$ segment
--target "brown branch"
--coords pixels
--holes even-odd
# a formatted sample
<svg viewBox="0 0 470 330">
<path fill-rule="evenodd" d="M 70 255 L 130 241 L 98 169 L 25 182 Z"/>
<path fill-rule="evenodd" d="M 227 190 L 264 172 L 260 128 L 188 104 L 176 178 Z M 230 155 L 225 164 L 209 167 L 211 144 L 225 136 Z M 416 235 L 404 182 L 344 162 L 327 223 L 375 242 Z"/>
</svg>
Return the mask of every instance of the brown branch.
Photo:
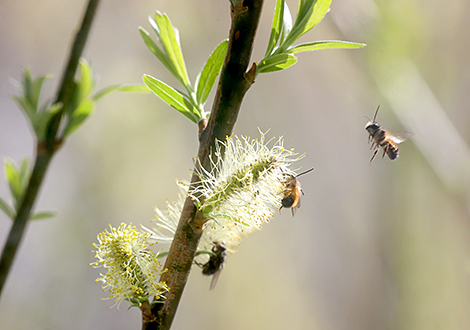
<svg viewBox="0 0 470 330">
<path fill-rule="evenodd" d="M 39 190 L 42 183 L 49 164 L 56 150 L 58 149 L 62 142 L 56 139 L 57 132 L 59 127 L 62 114 L 60 114 L 54 118 L 49 125 L 46 141 L 37 141 L 37 151 L 35 163 L 29 183 L 24 193 L 23 199 L 19 204 L 16 216 L 14 220 L 1 255 L 0 262 L 0 295 L 23 235 L 28 220 Z M 79 59 L 83 50 L 96 10 L 99 0 L 89 0 L 88 4 L 81 27 L 75 38 L 67 67 L 64 71 L 63 79 L 61 85 L 57 98 L 57 102 L 62 102 L 66 107 L 72 91 L 73 78 L 77 69 Z"/>
<path fill-rule="evenodd" d="M 100 0 L 89 0 L 87 8 L 80 28 L 77 33 L 72 47 L 67 66 L 63 73 L 62 80 L 57 95 L 55 103 L 62 103 L 63 105 L 62 110 L 54 116 L 49 124 L 46 139 L 46 148 L 50 150 L 54 150 L 59 147 L 62 141 L 56 141 L 56 136 L 60 125 L 61 119 L 74 93 L 74 88 L 73 80 L 78 67 L 79 61 L 85 45 Z"/>
<path fill-rule="evenodd" d="M 198 160 L 203 168 L 210 169 L 209 153 L 214 149 L 216 139 L 224 141 L 232 133 L 243 98 L 247 91 L 254 82 L 254 75 L 255 65 L 247 72 L 249 66 L 253 43 L 262 7 L 263 0 L 239 0 L 236 6 L 231 8 L 231 14 L 232 22 L 227 53 L 221 75 L 210 119 L 205 129 L 200 136 L 200 145 L 198 153 Z M 163 304 L 155 304 L 152 311 L 156 318 L 143 318 L 143 329 L 148 330 L 154 329 L 163 330 L 169 329 L 176 313 L 193 261 L 202 231 L 203 220 L 199 211 L 197 211 L 193 201 L 187 197 L 177 230 L 167 258 L 165 266 L 168 270 L 160 279 L 167 284 L 170 289 Z M 193 174 L 192 183 L 198 182 L 199 178 Z"/>
</svg>

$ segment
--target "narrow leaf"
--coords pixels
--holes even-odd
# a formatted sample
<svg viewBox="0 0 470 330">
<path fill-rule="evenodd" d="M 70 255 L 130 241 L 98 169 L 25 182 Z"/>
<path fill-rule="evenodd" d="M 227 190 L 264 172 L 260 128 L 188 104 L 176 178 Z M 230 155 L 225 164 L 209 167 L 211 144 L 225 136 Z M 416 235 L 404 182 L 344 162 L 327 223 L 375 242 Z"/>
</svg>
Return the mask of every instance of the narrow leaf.
<svg viewBox="0 0 470 330">
<path fill-rule="evenodd" d="M 200 105 L 205 103 L 222 68 L 227 50 L 228 40 L 225 40 L 220 43 L 212 53 L 205 64 L 201 72 L 198 76 L 196 83 L 196 93 L 197 101 Z"/>
<path fill-rule="evenodd" d="M 160 30 L 160 39 L 163 46 L 167 55 L 174 67 L 176 71 L 177 75 L 174 76 L 186 87 L 190 85 L 181 49 L 178 42 L 176 35 L 170 20 L 166 14 L 159 16 L 157 13 L 156 18 L 156 22 Z"/>
<path fill-rule="evenodd" d="M 0 208 L 9 218 L 13 220 L 15 218 L 16 214 L 15 210 L 7 204 L 7 202 L 1 198 L 0 199 Z"/>
<path fill-rule="evenodd" d="M 279 54 L 274 56 L 267 58 L 260 62 L 257 68 L 257 74 L 261 73 L 265 73 L 278 71 L 283 70 L 293 65 L 297 62 L 297 58 L 291 54 Z"/>
<path fill-rule="evenodd" d="M 82 58 L 79 63 L 80 73 L 77 82 L 77 103 L 80 103 L 88 98 L 93 86 L 93 81 L 92 70 L 90 66 L 86 60 Z"/>
<path fill-rule="evenodd" d="M 285 40 L 287 36 L 288 36 L 292 29 L 292 17 L 289 9 L 287 3 L 284 3 L 283 23 L 283 26 L 279 43 L 280 44 L 284 43 Z"/>
<path fill-rule="evenodd" d="M 287 52 L 294 54 L 295 53 L 325 49 L 350 49 L 361 48 L 366 46 L 366 44 L 360 43 L 351 42 L 343 41 L 315 41 L 317 42 L 306 43 L 298 45 L 287 50 Z"/>
<path fill-rule="evenodd" d="M 327 13 L 331 4 L 331 0 L 316 0 L 314 1 L 307 1 L 301 2 L 301 6 L 299 6 L 299 12 L 291 32 L 286 38 L 279 52 L 281 52 L 288 48 L 304 34 L 321 22 L 324 17 Z"/>
<path fill-rule="evenodd" d="M 37 105 L 35 107 L 34 101 L 32 101 L 33 88 L 34 82 L 33 83 L 32 73 L 30 69 L 25 69 L 23 72 L 23 79 L 22 83 L 23 89 L 23 97 L 36 111 Z"/>
<path fill-rule="evenodd" d="M 159 259 L 165 257 L 170 253 L 168 252 L 160 252 L 156 257 Z"/>
<path fill-rule="evenodd" d="M 147 31 L 141 27 L 140 26 L 139 30 L 144 41 L 147 46 L 162 63 L 170 72 L 172 75 L 176 77 L 178 75 L 171 61 L 168 57 L 152 39 Z"/>
<path fill-rule="evenodd" d="M 34 122 L 37 109 L 33 107 L 32 106 L 23 96 L 12 96 L 13 100 L 16 101 L 16 102 L 21 109 L 23 109 L 32 124 Z"/>
<path fill-rule="evenodd" d="M 151 93 L 151 90 L 145 85 L 127 85 L 122 87 L 121 86 L 118 90 L 121 92 L 142 93 L 149 94 Z"/>
<path fill-rule="evenodd" d="M 160 38 L 160 29 L 156 23 L 155 20 L 153 20 L 149 15 L 149 19 L 148 17 L 149 22 L 156 33 L 158 38 L 159 40 Z M 156 15 L 162 16 L 161 15 L 157 10 Z"/>
<path fill-rule="evenodd" d="M 20 182 L 22 189 L 22 191 L 25 191 L 26 188 L 30 178 L 30 169 L 29 162 L 27 157 L 24 157 L 21 162 L 20 167 L 19 174 L 20 178 Z"/>
<path fill-rule="evenodd" d="M 9 185 L 10 189 L 10 191 L 14 200 L 14 204 L 16 205 L 21 198 L 23 194 L 23 190 L 22 188 L 20 174 L 14 163 L 10 160 L 6 159 L 4 164 L 5 176 Z"/>
<path fill-rule="evenodd" d="M 180 112 L 192 121 L 198 123 L 201 118 L 197 117 L 194 113 L 195 112 L 194 108 L 187 99 L 187 96 L 161 81 L 153 77 L 148 75 L 144 75 L 143 80 L 147 87 L 156 95 L 163 101 Z"/>
<path fill-rule="evenodd" d="M 33 124 L 34 129 L 36 133 L 38 141 L 44 140 L 46 132 L 46 129 L 51 118 L 51 117 L 62 109 L 62 105 L 60 102 L 49 107 L 47 110 L 39 112 L 38 113 L 36 117 L 35 121 Z"/>
<path fill-rule="evenodd" d="M 92 100 L 97 101 L 104 97 L 105 96 L 119 89 L 121 86 L 120 84 L 116 84 L 104 88 L 97 92 L 92 98 Z"/>
<path fill-rule="evenodd" d="M 305 18 L 306 15 L 309 10 L 310 9 L 316 4 L 314 3 L 318 0 L 300 0 L 297 14 L 296 21 L 300 21 Z"/>
<path fill-rule="evenodd" d="M 31 93 L 31 100 L 35 102 L 31 105 L 37 109 L 39 104 L 40 95 L 42 87 L 43 84 L 45 80 L 50 78 L 53 76 L 49 74 L 48 74 L 38 77 L 37 80 L 34 82 L 33 87 Z"/>
<path fill-rule="evenodd" d="M 315 1 L 313 6 L 309 7 L 311 8 L 306 16 L 307 20 L 307 24 L 305 25 L 303 33 L 301 35 L 307 32 L 313 28 L 322 21 L 325 16 L 328 12 L 331 5 L 332 0 L 319 0 Z"/>
<path fill-rule="evenodd" d="M 71 83 L 70 88 L 70 92 L 71 96 L 69 100 L 67 102 L 63 103 L 63 110 L 65 114 L 70 115 L 74 112 L 81 102 L 80 86 L 79 85 L 80 81 L 75 80 Z"/>
<path fill-rule="evenodd" d="M 91 115 L 94 109 L 95 104 L 96 103 L 89 99 L 81 103 L 79 107 L 73 111 L 69 118 L 65 129 L 63 133 L 64 137 L 68 136 L 81 126 L 86 119 Z"/>
<path fill-rule="evenodd" d="M 272 23 L 270 38 L 269 38 L 267 50 L 265 54 L 265 57 L 271 54 L 271 53 L 274 49 L 279 39 L 283 25 L 284 8 L 285 0 L 277 0 Z"/>
<path fill-rule="evenodd" d="M 31 218 L 28 219 L 33 220 L 38 220 L 52 217 L 56 216 L 57 213 L 52 211 L 42 211 L 44 212 L 39 212 L 29 217 Z"/>
</svg>

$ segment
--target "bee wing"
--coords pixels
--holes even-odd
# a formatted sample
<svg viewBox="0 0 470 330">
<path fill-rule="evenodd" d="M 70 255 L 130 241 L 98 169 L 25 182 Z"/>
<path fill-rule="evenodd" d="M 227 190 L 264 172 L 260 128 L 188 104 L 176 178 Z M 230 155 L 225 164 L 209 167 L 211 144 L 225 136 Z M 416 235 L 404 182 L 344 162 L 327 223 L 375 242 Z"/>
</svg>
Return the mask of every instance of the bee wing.
<svg viewBox="0 0 470 330">
<path fill-rule="evenodd" d="M 405 132 L 390 132 L 386 131 L 386 137 L 393 141 L 394 143 L 398 144 L 403 142 L 409 139 L 415 135 L 413 133 Z"/>
<path fill-rule="evenodd" d="M 215 287 L 221 272 L 223 268 L 223 263 L 220 268 L 213 274 L 210 286 L 210 290 L 213 290 Z"/>
<path fill-rule="evenodd" d="M 292 207 L 291 210 L 293 218 L 294 217 L 297 209 L 297 207 Z"/>
</svg>

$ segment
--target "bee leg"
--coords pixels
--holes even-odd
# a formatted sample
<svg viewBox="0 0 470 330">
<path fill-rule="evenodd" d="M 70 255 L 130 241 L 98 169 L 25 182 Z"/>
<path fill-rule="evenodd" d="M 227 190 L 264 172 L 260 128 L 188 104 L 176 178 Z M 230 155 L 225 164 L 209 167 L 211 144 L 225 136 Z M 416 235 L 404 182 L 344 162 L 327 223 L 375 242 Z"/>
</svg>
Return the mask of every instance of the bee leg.
<svg viewBox="0 0 470 330">
<path fill-rule="evenodd" d="M 194 261 L 194 265 L 195 264 L 201 268 L 205 267 L 203 266 L 205 265 L 196 261 Z"/>
<path fill-rule="evenodd" d="M 390 148 L 388 144 L 387 147 L 386 145 L 383 149 L 383 153 L 382 158 L 383 159 L 385 160 L 385 156 L 387 153 L 387 156 Z"/>
<path fill-rule="evenodd" d="M 370 166 L 372 162 L 373 161 L 377 154 L 379 149 L 376 149 L 371 159 L 370 160 Z"/>
<path fill-rule="evenodd" d="M 370 148 L 370 150 L 377 149 L 379 148 L 379 144 L 377 142 L 373 142 Z"/>
</svg>

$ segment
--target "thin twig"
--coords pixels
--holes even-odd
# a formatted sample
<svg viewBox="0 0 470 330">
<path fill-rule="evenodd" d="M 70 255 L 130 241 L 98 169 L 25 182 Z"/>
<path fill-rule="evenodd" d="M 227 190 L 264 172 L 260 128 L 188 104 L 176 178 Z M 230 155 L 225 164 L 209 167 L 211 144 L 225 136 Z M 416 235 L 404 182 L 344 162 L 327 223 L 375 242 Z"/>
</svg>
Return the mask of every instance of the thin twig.
<svg viewBox="0 0 470 330">
<path fill-rule="evenodd" d="M 45 141 L 38 141 L 35 163 L 30 180 L 18 209 L 0 258 L 0 296 L 1 293 L 26 227 L 27 221 L 30 217 L 31 210 L 33 206 L 52 157 L 60 145 L 62 141 L 58 141 L 56 137 L 60 123 L 64 110 L 54 117 L 49 125 L 47 135 Z M 71 96 L 74 75 L 77 69 L 78 63 L 88 36 L 92 21 L 95 15 L 98 4 L 100 0 L 89 0 L 82 24 L 76 36 L 66 69 L 64 70 L 63 79 L 56 100 L 64 105 L 63 109 L 67 106 Z"/>
<path fill-rule="evenodd" d="M 232 134 L 233 130 L 243 98 L 247 91 L 254 82 L 254 75 L 255 65 L 248 71 L 254 38 L 259 21 L 263 0 L 239 0 L 236 6 L 231 8 L 232 23 L 227 54 L 218 87 L 210 119 L 205 129 L 200 136 L 200 144 L 198 156 L 201 166 L 209 170 L 210 163 L 209 154 L 214 148 L 216 139 L 223 141 Z M 169 270 L 163 274 L 161 280 L 165 282 L 170 289 L 163 304 L 155 304 L 152 313 L 156 316 L 155 320 L 143 322 L 143 330 L 166 330 L 170 329 L 188 277 L 202 232 L 203 219 L 191 199 L 187 198 L 181 215 L 179 224 L 166 261 L 165 267 Z M 198 182 L 199 178 L 193 174 L 192 183 Z"/>
</svg>

